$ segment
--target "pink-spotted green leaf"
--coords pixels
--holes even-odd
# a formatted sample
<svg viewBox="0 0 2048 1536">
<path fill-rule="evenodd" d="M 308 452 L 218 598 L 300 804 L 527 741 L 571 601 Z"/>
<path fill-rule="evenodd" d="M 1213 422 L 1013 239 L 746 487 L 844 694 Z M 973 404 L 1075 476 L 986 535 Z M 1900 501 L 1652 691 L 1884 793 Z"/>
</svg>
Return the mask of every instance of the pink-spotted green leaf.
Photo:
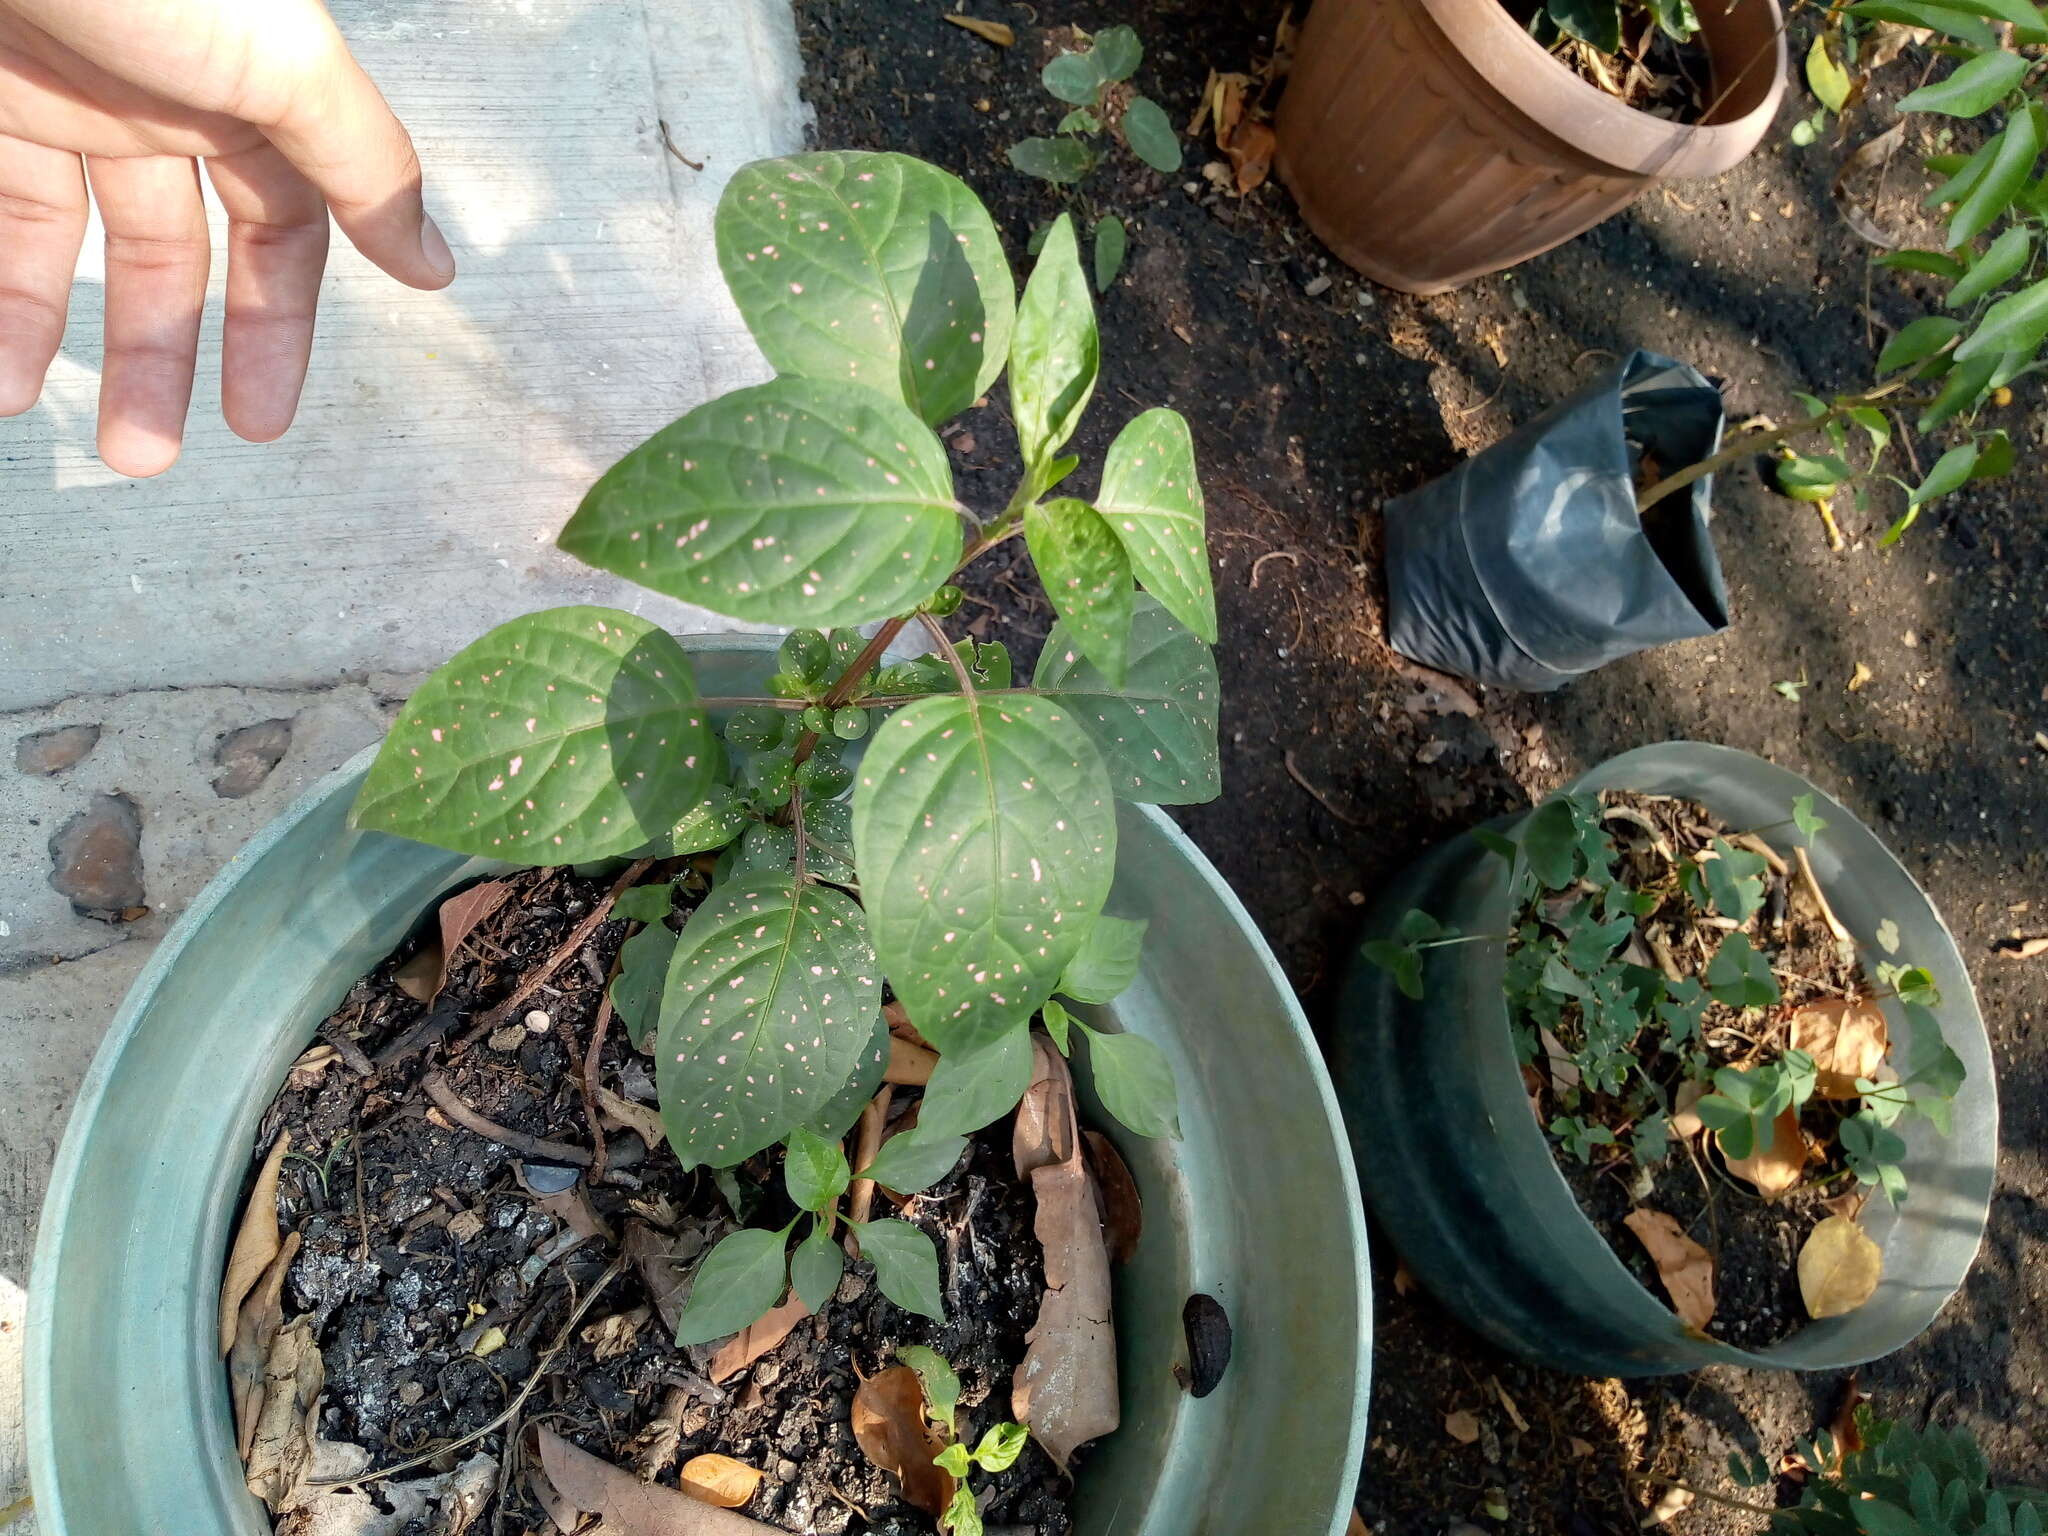
<svg viewBox="0 0 2048 1536">
<path fill-rule="evenodd" d="M 1188 423 L 1177 411 L 1156 407 L 1128 423 L 1109 448 L 1095 506 L 1124 545 L 1138 581 L 1188 628 L 1212 645 L 1217 639 L 1216 613 L 1206 541 L 1205 510 Z"/>
<path fill-rule="evenodd" d="M 750 622 L 830 626 L 883 617 L 913 605 L 945 579 L 963 551 L 947 453 L 935 435 L 905 406 L 855 385 L 785 376 L 714 399 L 663 429 L 611 467 L 588 493 L 557 541 L 566 553 L 660 592 Z"/>
<path fill-rule="evenodd" d="M 1080 949 L 1063 974 L 1057 991 L 1079 1002 L 1101 1004 L 1111 1002 L 1133 983 L 1139 968 L 1144 936 L 1148 927 L 1147 920 L 1118 918 L 1104 913 L 1091 924 Z"/>
<path fill-rule="evenodd" d="M 703 1344 L 739 1332 L 773 1308 L 784 1292 L 788 1271 L 785 1247 L 793 1223 L 779 1230 L 743 1228 L 722 1239 L 706 1256 L 693 1275 L 692 1289 L 677 1322 L 676 1343 L 680 1346 Z"/>
<path fill-rule="evenodd" d="M 1025 513 L 1025 538 L 1043 587 L 1077 644 L 1113 683 L 1120 685 L 1126 675 L 1134 591 L 1130 562 L 1121 543 L 1095 508 L 1075 498 L 1061 498 L 1031 506 Z"/>
<path fill-rule="evenodd" d="M 1081 266 L 1072 215 L 1062 214 L 1053 224 L 1024 290 L 1011 343 L 1009 384 L 1021 451 L 1041 492 L 1049 483 L 1050 464 L 1078 425 L 1094 389 L 1099 369 L 1100 340 L 1086 277 Z"/>
<path fill-rule="evenodd" d="M 729 288 L 757 343 L 779 373 L 854 383 L 901 401 L 934 426 L 956 415 L 993 384 L 1005 364 L 1016 301 L 1008 261 L 988 211 L 962 181 L 935 167 L 899 154 L 829 151 L 756 162 L 740 169 L 726 187 L 715 219 L 719 261 Z"/>
<path fill-rule="evenodd" d="M 895 1218 L 847 1224 L 860 1244 L 861 1254 L 875 1266 L 877 1284 L 886 1298 L 899 1307 L 938 1321 L 944 1320 L 936 1252 L 930 1237 L 917 1227 Z"/>
<path fill-rule="evenodd" d="M 1067 706 L 1053 699 L 946 694 L 907 705 L 877 730 L 858 771 L 852 834 L 877 951 L 898 997 L 940 1056 L 1000 1038 L 1028 1018 L 1050 994 L 1107 895 L 1114 870 L 1116 826 L 1113 794 L 1100 755 Z"/>
<path fill-rule="evenodd" d="M 796 1248 L 790 1258 L 790 1280 L 795 1293 L 813 1313 L 820 1312 L 831 1299 L 839 1283 L 845 1263 L 844 1250 L 828 1234 L 823 1217 L 814 1220 L 808 1235 Z"/>
<path fill-rule="evenodd" d="M 577 606 L 522 616 L 487 633 L 430 676 L 402 708 L 353 805 L 351 823 L 465 853 L 537 865 L 599 860 L 637 850 L 662 836 L 703 793 L 717 753 L 690 663 L 674 639 L 649 621 L 613 609 Z"/>
<path fill-rule="evenodd" d="M 1056 623 L 1041 652 L 1033 684 L 1043 693 L 1068 707 L 1104 757 L 1116 795 L 1127 800 L 1163 804 L 1202 804 L 1220 793 L 1220 767 L 1217 738 L 1220 692 L 1214 659 L 1208 647 L 1153 598 L 1141 592 L 1134 601 L 1128 673 L 1122 687 L 1114 686 L 1083 652 L 1065 622 Z"/>
<path fill-rule="evenodd" d="M 1028 1088 L 1034 1068 L 1029 1025 L 1019 1022 L 989 1041 L 970 1048 L 953 1050 L 939 1056 L 920 1105 L 918 1131 L 930 1135 L 966 1135 L 989 1125 L 1015 1108 Z M 1049 1000 L 1044 1006 L 1049 1009 L 1059 1006 Z"/>
<path fill-rule="evenodd" d="M 806 1124 L 828 1106 L 856 1069 L 880 1006 L 880 978 L 862 910 L 849 896 L 825 886 L 797 886 L 789 874 L 734 873 L 690 916 L 671 960 L 655 1049 L 659 1098 L 669 1141 L 684 1166 L 731 1167 Z"/>
<path fill-rule="evenodd" d="M 859 1054 L 853 1073 L 847 1082 L 821 1110 L 805 1122 L 809 1129 L 828 1139 L 843 1139 L 857 1123 L 860 1114 L 881 1086 L 891 1054 L 890 1035 L 884 1015 L 878 1011 L 874 1017 L 869 1038 Z"/>
</svg>

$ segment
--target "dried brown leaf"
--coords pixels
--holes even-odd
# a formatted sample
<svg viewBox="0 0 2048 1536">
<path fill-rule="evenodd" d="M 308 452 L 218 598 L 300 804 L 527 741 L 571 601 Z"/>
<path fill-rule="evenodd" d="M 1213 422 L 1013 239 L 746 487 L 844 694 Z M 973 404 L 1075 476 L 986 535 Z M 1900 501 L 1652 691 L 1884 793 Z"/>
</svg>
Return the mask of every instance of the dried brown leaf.
<svg viewBox="0 0 2048 1536">
<path fill-rule="evenodd" d="M 946 1446 L 942 1433 L 927 1419 L 923 1387 L 915 1371 L 907 1366 L 893 1366 L 865 1379 L 856 1392 L 851 1411 L 851 1427 L 859 1447 L 872 1463 L 897 1479 L 906 1500 L 937 1519 L 952 1501 L 956 1485 L 953 1477 L 932 1461 Z"/>
<path fill-rule="evenodd" d="M 1872 1078 L 1882 1064 L 1889 1046 L 1888 1027 L 1884 1014 L 1874 1003 L 1837 998 L 1803 1004 L 1790 1019 L 1790 1047 L 1812 1055 L 1816 1068 L 1815 1092 L 1825 1099 L 1845 1100 L 1861 1098 L 1855 1080 Z"/>
<path fill-rule="evenodd" d="M 639 1329 L 651 1315 L 651 1307 L 643 1305 L 624 1312 L 613 1314 L 583 1328 L 580 1334 L 581 1339 L 592 1347 L 596 1359 L 601 1363 L 620 1357 L 632 1351 Z"/>
<path fill-rule="evenodd" d="M 1933 38 L 1933 29 L 1881 21 L 1875 23 L 1864 37 L 1858 49 L 1858 60 L 1866 79 L 1869 74 L 1894 62 L 1908 44 L 1925 44 Z"/>
<path fill-rule="evenodd" d="M 1404 1262 L 1397 1262 L 1397 1266 L 1393 1279 L 1393 1286 L 1397 1295 L 1406 1296 L 1412 1293 L 1416 1287 L 1416 1282 Z"/>
<path fill-rule="evenodd" d="M 1766 1199 L 1783 1193 L 1798 1184 L 1809 1157 L 1809 1149 L 1795 1109 L 1787 1108 L 1772 1122 L 1770 1142 L 1755 1148 L 1748 1157 L 1724 1159 L 1728 1171 L 1751 1184 Z"/>
<path fill-rule="evenodd" d="M 793 1291 L 788 1299 L 732 1337 L 712 1356 L 707 1372 L 714 1382 L 721 1381 L 752 1364 L 783 1341 L 801 1320 L 811 1315 L 810 1310 Z"/>
<path fill-rule="evenodd" d="M 573 1509 L 601 1517 L 604 1536 L 785 1536 L 779 1529 L 660 1485 L 644 1483 L 628 1471 L 586 1453 L 544 1427 L 533 1428 L 541 1471 L 559 1503 L 542 1496 L 541 1501 L 559 1525 L 562 1510 Z"/>
<path fill-rule="evenodd" d="M 1688 1327 L 1703 1333 L 1714 1314 L 1714 1262 L 1707 1250 L 1687 1236 L 1674 1218 L 1663 1212 L 1645 1207 L 1630 1211 L 1623 1221 L 1643 1244 L 1657 1270 L 1674 1311 Z"/>
<path fill-rule="evenodd" d="M 1247 195 L 1265 183 L 1269 176 L 1278 138 L 1273 128 L 1267 124 L 1247 121 L 1240 124 L 1225 149 L 1234 173 L 1235 191 L 1241 196 Z"/>
<path fill-rule="evenodd" d="M 513 894 L 514 888 L 509 881 L 495 880 L 479 884 L 448 898 L 438 910 L 438 924 L 444 967 L 444 972 L 436 986 L 436 992 L 445 984 L 445 965 L 453 960 L 476 927 L 499 910 Z"/>
<path fill-rule="evenodd" d="M 1103 1134 L 1091 1130 L 1083 1132 L 1084 1161 L 1098 1199 L 1105 1235 L 1111 1257 L 1117 1264 L 1126 1264 L 1134 1257 L 1142 1231 L 1142 1204 L 1134 1178 L 1114 1144 Z"/>
<path fill-rule="evenodd" d="M 332 1487 L 319 1490 L 276 1524 L 276 1536 L 402 1536 L 425 1529 L 435 1536 L 461 1536 L 471 1529 L 497 1487 L 498 1458 L 480 1451 L 450 1471 L 438 1475 L 374 1484 L 375 1493 L 362 1488 Z M 365 1470 L 369 1456 L 358 1447 L 322 1441 L 317 1444 L 310 1474 L 313 1479 L 348 1475 Z"/>
<path fill-rule="evenodd" d="M 1869 1197 L 1870 1188 L 1862 1186 L 1852 1186 L 1841 1194 L 1821 1200 L 1820 1205 L 1831 1214 L 1846 1217 L 1853 1220 L 1859 1216 Z"/>
<path fill-rule="evenodd" d="M 1477 1416 L 1470 1411 L 1461 1409 L 1446 1414 L 1443 1421 L 1444 1431 L 1460 1444 L 1471 1444 L 1477 1441 L 1482 1430 Z"/>
<path fill-rule="evenodd" d="M 680 1471 L 679 1486 L 684 1493 L 704 1503 L 727 1509 L 742 1506 L 753 1496 L 764 1476 L 763 1472 L 731 1457 L 714 1453 L 697 1455 L 684 1463 Z"/>
<path fill-rule="evenodd" d="M 675 1261 L 672 1242 L 641 1221 L 627 1223 L 622 1248 L 639 1273 L 666 1331 L 673 1337 L 687 1295 L 683 1271 Z"/>
<path fill-rule="evenodd" d="M 1014 45 L 1015 37 L 1013 29 L 1004 23 L 991 21 L 955 14 L 945 14 L 944 19 L 999 47 L 1007 48 Z"/>
<path fill-rule="evenodd" d="M 650 1150 L 661 1147 L 666 1137 L 659 1111 L 652 1106 L 643 1105 L 598 1086 L 593 1095 L 601 1111 L 618 1127 L 634 1132 Z"/>
<path fill-rule="evenodd" d="M 262 1393 L 244 1463 L 249 1491 L 275 1513 L 289 1511 L 305 1500 L 309 1491 L 304 1485 L 311 1464 L 318 1401 L 324 1382 L 324 1366 L 310 1318 L 277 1331 L 263 1372 Z"/>
<path fill-rule="evenodd" d="M 927 1047 L 897 1036 L 892 1033 L 890 1037 L 890 1057 L 884 1071 L 883 1082 L 891 1084 L 909 1086 L 921 1086 L 928 1084 L 938 1059 L 937 1053 Z"/>
<path fill-rule="evenodd" d="M 1877 224 L 1874 206 L 1858 198 L 1848 185 L 1860 171 L 1880 169 L 1902 143 L 1906 121 L 1902 118 L 1892 126 L 1861 145 L 1844 160 L 1832 182 L 1832 195 L 1839 213 L 1854 232 L 1870 243 L 1886 249 L 1898 246 L 1902 241 Z M 1873 197 L 1881 183 L 1880 176 L 1869 179 Z"/>
<path fill-rule="evenodd" d="M 219 1353 L 224 1359 L 234 1346 L 242 1301 L 271 1264 L 282 1245 L 275 1202 L 281 1166 L 292 1140 L 290 1130 L 280 1131 L 258 1173 L 228 1259 L 221 1291 L 219 1315 Z"/>
<path fill-rule="evenodd" d="M 1996 953 L 2007 959 L 2021 960 L 2032 959 L 2048 953 L 2048 935 L 2039 935 L 2002 941 L 1995 949 Z"/>
<path fill-rule="evenodd" d="M 1873 1294 L 1882 1277 L 1883 1257 L 1881 1249 L 1854 1219 L 1832 1214 L 1818 1223 L 1803 1244 L 1796 1262 L 1801 1294 L 1809 1315 L 1816 1319 L 1842 1315 L 1862 1306 Z"/>
<path fill-rule="evenodd" d="M 1518 1432 L 1527 1433 L 1530 1427 L 1514 1400 L 1496 1378 L 1489 1377 L 1489 1381 L 1510 1421 Z"/>
<path fill-rule="evenodd" d="M 240 1308 L 234 1344 L 227 1357 L 232 1410 L 237 1432 L 238 1453 L 246 1460 L 249 1456 L 262 1403 L 266 1370 L 282 1321 L 282 1286 L 300 1246 L 300 1234 L 291 1232 Z"/>
<path fill-rule="evenodd" d="M 1012 1150 L 1019 1173 L 1029 1175 L 1036 1203 L 1034 1230 L 1043 1250 L 1046 1290 L 1012 1383 L 1012 1415 L 1025 1424 L 1063 1472 L 1078 1447 L 1117 1428 L 1120 1418 L 1107 1244 L 1082 1159 L 1071 1078 L 1065 1061 L 1043 1034 L 1033 1034 L 1034 1076 L 1016 1115 Z"/>
<path fill-rule="evenodd" d="M 1706 1084 L 1694 1079 L 1688 1079 L 1680 1084 L 1673 1101 L 1673 1112 L 1669 1121 L 1669 1130 L 1672 1135 L 1682 1140 L 1698 1136 L 1706 1129 L 1696 1110 L 1697 1103 L 1707 1093 Z"/>
<path fill-rule="evenodd" d="M 1548 1028 L 1539 1028 L 1539 1039 L 1553 1090 L 1561 1095 L 1569 1090 L 1576 1090 L 1582 1081 L 1580 1071 L 1556 1036 Z"/>
</svg>

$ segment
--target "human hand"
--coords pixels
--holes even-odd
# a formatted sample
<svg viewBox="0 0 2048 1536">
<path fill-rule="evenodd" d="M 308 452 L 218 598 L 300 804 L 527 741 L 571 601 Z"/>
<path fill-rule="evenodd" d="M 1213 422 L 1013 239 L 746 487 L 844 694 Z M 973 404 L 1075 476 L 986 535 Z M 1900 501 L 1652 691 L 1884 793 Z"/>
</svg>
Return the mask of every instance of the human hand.
<svg viewBox="0 0 2048 1536">
<path fill-rule="evenodd" d="M 409 137 L 348 50 L 319 0 L 0 0 L 0 417 L 33 406 L 62 340 L 69 290 L 88 217 L 88 183 L 105 227 L 105 341 L 97 436 L 100 458 L 123 475 L 156 475 L 176 460 L 189 403 L 211 250 L 197 174 L 200 160 L 230 219 L 221 384 L 223 416 L 243 439 L 269 442 L 289 427 L 306 371 L 331 214 L 360 252 L 393 277 L 417 289 L 440 289 L 455 275 L 449 248 L 421 203 L 419 164 Z"/>
</svg>

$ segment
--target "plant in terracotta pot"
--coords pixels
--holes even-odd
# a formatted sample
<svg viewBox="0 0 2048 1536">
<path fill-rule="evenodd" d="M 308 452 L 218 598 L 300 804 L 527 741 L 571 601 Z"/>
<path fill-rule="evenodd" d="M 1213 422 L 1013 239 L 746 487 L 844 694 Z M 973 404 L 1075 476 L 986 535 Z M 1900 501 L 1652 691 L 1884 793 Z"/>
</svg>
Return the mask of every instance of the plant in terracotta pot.
<svg viewBox="0 0 2048 1536">
<path fill-rule="evenodd" d="M 1720 174 L 1744 158 L 1766 133 L 1784 86 L 1785 44 L 1778 0 L 1690 6 L 1679 0 L 1324 0 L 1310 10 L 1278 117 L 1278 165 L 1311 227 L 1349 264 L 1376 281 L 1413 293 L 1441 292 L 1549 249 L 1618 211 L 1659 181 Z"/>
</svg>

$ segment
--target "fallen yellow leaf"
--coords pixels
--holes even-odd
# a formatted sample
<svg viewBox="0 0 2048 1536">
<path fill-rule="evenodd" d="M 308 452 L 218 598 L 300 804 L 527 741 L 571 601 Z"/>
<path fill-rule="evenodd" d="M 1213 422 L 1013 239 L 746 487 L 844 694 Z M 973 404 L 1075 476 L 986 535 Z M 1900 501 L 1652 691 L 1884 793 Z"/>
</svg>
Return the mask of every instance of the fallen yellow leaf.
<svg viewBox="0 0 2048 1536">
<path fill-rule="evenodd" d="M 683 1465 L 680 1472 L 679 1485 L 682 1491 L 701 1502 L 724 1508 L 738 1508 L 752 1497 L 764 1475 L 761 1471 L 735 1459 L 721 1454 L 707 1453 L 692 1458 Z"/>
<path fill-rule="evenodd" d="M 1836 998 L 1801 1005 L 1790 1020 L 1790 1046 L 1812 1056 L 1817 1070 L 1815 1090 L 1823 1099 L 1842 1100 L 1860 1098 L 1856 1079 L 1871 1079 L 1883 1062 L 1889 1045 L 1887 1020 L 1873 1003 Z"/>
<path fill-rule="evenodd" d="M 1685 1234 L 1675 1219 L 1666 1213 L 1645 1207 L 1632 1210 L 1623 1220 L 1648 1251 L 1676 1315 L 1691 1328 L 1703 1332 L 1714 1313 L 1714 1260 L 1707 1250 Z"/>
<path fill-rule="evenodd" d="M 1012 28 L 1003 23 L 990 21 L 954 14 L 946 14 L 944 20 L 971 32 L 996 46 L 1007 48 L 1014 44 L 1015 38 Z"/>
<path fill-rule="evenodd" d="M 1787 1108 L 1772 1122 L 1770 1143 L 1756 1147 L 1747 1158 L 1725 1158 L 1728 1172 L 1752 1184 L 1759 1194 L 1767 1198 L 1783 1193 L 1798 1184 L 1808 1157 L 1807 1145 L 1796 1110 Z"/>
<path fill-rule="evenodd" d="M 1877 1244 L 1853 1219 L 1833 1214 L 1817 1224 L 1804 1243 L 1797 1258 L 1797 1271 L 1802 1297 L 1810 1316 L 1819 1319 L 1846 1314 L 1867 1302 L 1881 1280 L 1883 1256 Z"/>
<path fill-rule="evenodd" d="M 1855 666 L 1852 676 L 1847 685 L 1847 691 L 1853 692 L 1858 691 L 1874 678 L 1874 674 L 1867 665 L 1859 661 Z"/>
</svg>

